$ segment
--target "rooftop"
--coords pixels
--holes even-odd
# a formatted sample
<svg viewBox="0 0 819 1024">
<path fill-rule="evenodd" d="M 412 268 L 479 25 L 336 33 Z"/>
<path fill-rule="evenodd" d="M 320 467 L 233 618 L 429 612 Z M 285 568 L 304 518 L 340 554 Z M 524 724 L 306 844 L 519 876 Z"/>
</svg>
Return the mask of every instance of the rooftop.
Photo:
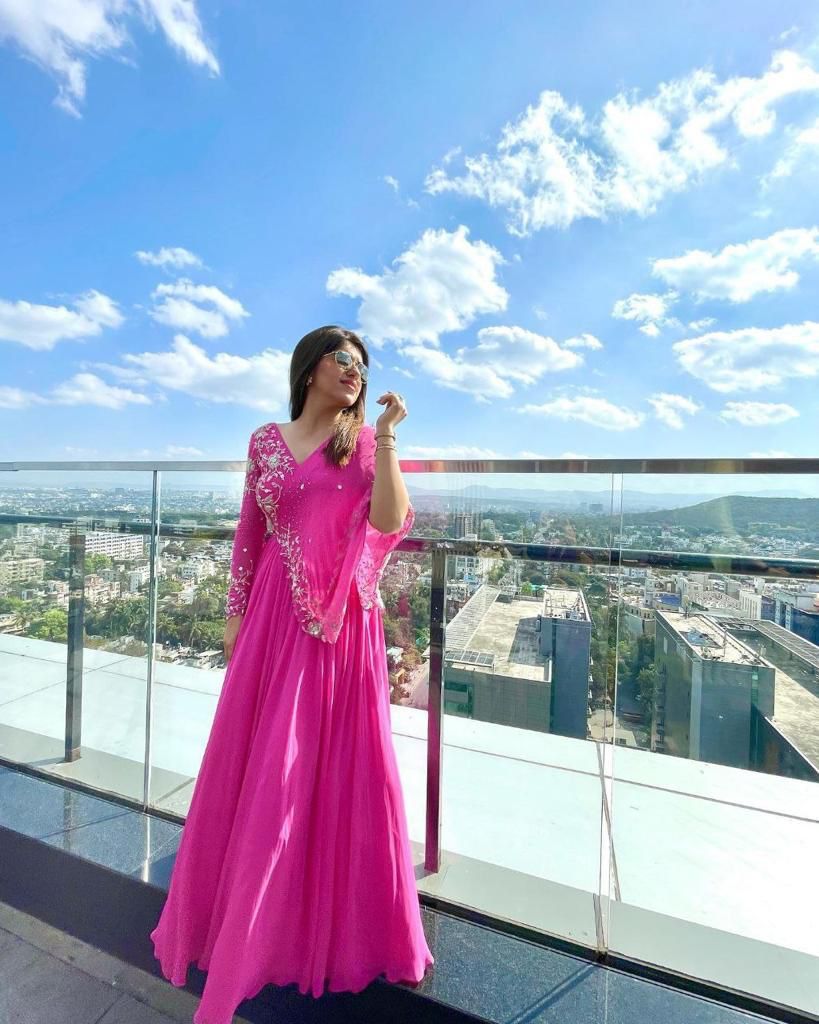
<svg viewBox="0 0 819 1024">
<path fill-rule="evenodd" d="M 577 589 L 548 588 L 543 594 L 543 615 L 548 618 L 567 619 L 574 619 L 582 621 L 589 621 L 589 613 L 583 593 Z"/>
<path fill-rule="evenodd" d="M 739 634 L 745 643 L 756 651 L 775 668 L 775 698 L 773 722 L 799 752 L 819 769 L 819 674 L 814 666 L 819 655 L 819 648 L 772 623 L 758 620 L 750 621 L 739 620 L 726 625 L 728 629 Z M 795 645 L 801 654 L 794 654 Z M 799 641 L 798 645 L 791 644 L 791 640 Z"/>
<path fill-rule="evenodd" d="M 688 647 L 692 657 L 708 660 L 717 660 L 729 664 L 762 665 L 763 661 L 752 649 L 706 615 L 687 615 L 683 613 L 664 610 L 657 612 L 657 618 L 665 622 L 680 638 Z"/>
</svg>

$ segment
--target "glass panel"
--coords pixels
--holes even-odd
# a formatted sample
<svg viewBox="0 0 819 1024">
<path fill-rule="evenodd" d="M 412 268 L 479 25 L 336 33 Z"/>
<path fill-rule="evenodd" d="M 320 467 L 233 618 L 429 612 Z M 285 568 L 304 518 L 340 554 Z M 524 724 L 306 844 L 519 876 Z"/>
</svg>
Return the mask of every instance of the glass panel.
<svg viewBox="0 0 819 1024">
<path fill-rule="evenodd" d="M 435 475 L 438 527 L 447 537 L 500 544 L 499 553 L 488 546 L 475 554 L 448 553 L 446 575 L 446 646 L 443 684 L 442 867 L 439 875 L 422 880 L 419 887 L 450 901 L 595 947 L 601 940 L 600 886 L 605 842 L 601 747 L 610 742 L 615 673 L 610 660 L 616 623 L 617 571 L 589 547 L 609 547 L 619 505 L 619 481 L 597 475 L 578 479 L 541 474 Z M 532 544 L 532 549 L 513 556 L 503 550 L 508 544 Z M 550 545 L 548 562 L 536 549 Z"/>
<path fill-rule="evenodd" d="M 619 616 L 613 845 L 618 894 L 612 905 L 610 944 L 616 952 L 815 1014 L 819 1009 L 819 961 L 814 878 L 819 842 L 819 577 L 791 575 L 785 562 L 772 574 L 750 571 L 768 559 L 812 559 L 819 555 L 819 522 L 808 495 L 817 489 L 812 479 L 781 476 L 761 481 L 724 477 L 674 479 L 644 478 L 631 488 L 656 492 L 653 511 L 624 510 L 623 525 L 625 548 L 659 550 L 680 556 L 677 570 L 624 568 Z"/>
<path fill-rule="evenodd" d="M 232 539 L 245 473 L 185 473 L 163 472 L 161 529 L 159 549 L 155 660 L 152 687 L 152 711 L 150 805 L 172 813 L 186 815 L 222 685 L 226 665 L 224 653 L 225 605 Z"/>
<path fill-rule="evenodd" d="M 147 631 L 152 474 L 143 472 L 25 472 L 3 475 L 0 535 L 0 646 L 3 667 L 0 676 L 0 755 L 106 792 L 141 800 L 143 795 L 148 645 Z"/>
</svg>

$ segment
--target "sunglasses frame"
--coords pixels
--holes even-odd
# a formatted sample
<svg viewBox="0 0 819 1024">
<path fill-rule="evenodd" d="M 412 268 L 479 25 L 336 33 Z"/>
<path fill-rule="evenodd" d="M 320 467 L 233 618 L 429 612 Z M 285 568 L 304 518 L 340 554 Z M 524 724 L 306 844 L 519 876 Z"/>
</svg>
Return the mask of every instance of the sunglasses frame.
<svg viewBox="0 0 819 1024">
<path fill-rule="evenodd" d="M 351 366 L 355 365 L 362 383 L 366 385 L 369 371 L 367 366 L 360 360 L 355 359 L 350 353 L 345 350 L 335 350 L 324 354 L 327 356 L 332 355 L 337 365 L 342 368 L 347 369 Z M 350 358 L 351 362 L 345 365 L 339 358 L 339 356 Z"/>
</svg>

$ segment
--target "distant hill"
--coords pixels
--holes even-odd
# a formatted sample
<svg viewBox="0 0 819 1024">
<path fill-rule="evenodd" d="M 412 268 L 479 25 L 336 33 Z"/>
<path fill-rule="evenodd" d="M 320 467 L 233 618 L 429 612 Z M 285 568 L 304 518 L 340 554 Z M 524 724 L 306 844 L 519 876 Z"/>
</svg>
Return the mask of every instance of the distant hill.
<svg viewBox="0 0 819 1024">
<path fill-rule="evenodd" d="M 704 529 L 725 533 L 752 531 L 753 526 L 792 528 L 804 530 L 819 530 L 819 499 L 807 498 L 779 498 L 730 495 L 683 508 L 630 514 L 624 517 L 626 521 L 635 525 L 662 525 Z"/>
<path fill-rule="evenodd" d="M 602 504 L 604 514 L 610 511 L 612 503 L 612 488 L 595 490 L 571 489 L 551 489 L 548 476 L 537 477 L 530 488 L 493 485 L 491 475 L 487 477 L 487 482 L 459 487 L 452 481 L 416 480 L 414 473 L 405 476 L 415 506 L 435 509 L 443 499 L 450 501 L 455 509 L 468 510 L 500 503 L 511 509 L 517 508 L 575 512 L 594 504 Z M 629 512 L 646 512 L 665 509 L 676 509 L 713 500 L 713 493 L 645 491 L 625 489 L 622 496 L 623 509 Z M 762 498 L 799 496 L 800 492 L 791 489 L 786 491 L 765 490 L 752 492 L 752 496 Z M 616 493 L 615 500 L 618 517 L 620 496 Z"/>
</svg>

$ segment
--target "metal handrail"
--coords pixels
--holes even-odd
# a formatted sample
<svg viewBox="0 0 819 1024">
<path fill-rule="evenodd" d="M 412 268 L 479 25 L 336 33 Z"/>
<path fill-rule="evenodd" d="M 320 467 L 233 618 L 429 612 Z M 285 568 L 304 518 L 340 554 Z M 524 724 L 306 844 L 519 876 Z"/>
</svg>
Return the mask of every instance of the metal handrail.
<svg viewBox="0 0 819 1024">
<path fill-rule="evenodd" d="M 580 546 L 479 540 L 459 538 L 406 536 L 395 550 L 421 554 L 442 551 L 452 555 L 510 558 L 581 565 L 610 566 L 614 568 L 654 568 L 674 571 L 717 572 L 729 575 L 753 575 L 783 578 L 819 578 L 819 560 L 698 552 L 681 552 L 613 547 Z M 181 526 L 171 523 L 160 523 L 157 530 L 152 531 L 151 523 L 103 518 L 54 516 L 39 514 L 0 513 L 0 525 L 49 524 L 66 528 L 79 527 L 85 532 L 108 531 L 129 534 L 199 540 L 231 540 L 235 535 L 235 527 Z"/>
<path fill-rule="evenodd" d="M 647 458 L 594 458 L 520 459 L 504 458 L 471 460 L 465 459 L 399 459 L 403 473 L 527 473 L 554 474 L 668 474 L 783 475 L 819 475 L 819 458 L 778 458 Z M 234 460 L 162 460 L 20 461 L 0 462 L 0 472 L 51 471 L 216 472 L 245 472 L 246 459 Z"/>
</svg>

